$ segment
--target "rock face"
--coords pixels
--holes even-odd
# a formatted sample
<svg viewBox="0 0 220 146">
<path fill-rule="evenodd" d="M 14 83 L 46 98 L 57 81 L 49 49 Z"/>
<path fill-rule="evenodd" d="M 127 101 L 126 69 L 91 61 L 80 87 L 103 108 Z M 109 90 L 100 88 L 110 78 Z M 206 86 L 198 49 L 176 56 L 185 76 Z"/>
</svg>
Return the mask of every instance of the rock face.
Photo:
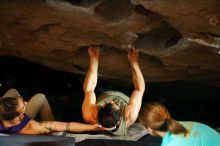
<svg viewBox="0 0 220 146">
<path fill-rule="evenodd" d="M 74 0 L 70 1 L 58 0 L 0 0 L 0 56 L 12 56 L 38 63 L 57 70 L 83 74 L 87 71 L 88 63 L 87 47 L 93 44 L 101 46 L 101 55 L 100 60 L 99 75 L 106 79 L 130 81 L 130 71 L 128 62 L 126 56 L 128 44 L 132 44 L 140 50 L 140 65 L 146 81 L 149 82 L 159 82 L 179 80 L 198 81 L 220 85 L 220 1 L 214 0 L 175 0 L 171 1 L 165 0 L 89 0 Z"/>
</svg>

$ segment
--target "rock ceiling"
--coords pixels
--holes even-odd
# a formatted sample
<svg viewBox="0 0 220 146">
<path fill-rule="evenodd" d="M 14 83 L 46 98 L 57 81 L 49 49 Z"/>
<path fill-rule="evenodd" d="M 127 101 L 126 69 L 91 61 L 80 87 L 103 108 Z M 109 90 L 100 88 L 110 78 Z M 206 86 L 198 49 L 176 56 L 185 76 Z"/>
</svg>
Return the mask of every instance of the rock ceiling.
<svg viewBox="0 0 220 146">
<path fill-rule="evenodd" d="M 87 71 L 88 63 L 87 47 L 93 44 L 101 46 L 101 52 L 99 72 L 100 76 L 107 79 L 130 81 L 130 71 L 128 62 L 126 56 L 128 44 L 132 44 L 140 50 L 140 65 L 146 81 L 149 82 L 160 82 L 180 80 L 194 81 L 198 81 L 220 85 L 220 1 L 216 0 L 130 0 L 74 0 L 70 1 L 58 0 L 0 0 L 0 56 L 11 56 L 35 62 L 60 71 L 83 74 Z"/>
</svg>

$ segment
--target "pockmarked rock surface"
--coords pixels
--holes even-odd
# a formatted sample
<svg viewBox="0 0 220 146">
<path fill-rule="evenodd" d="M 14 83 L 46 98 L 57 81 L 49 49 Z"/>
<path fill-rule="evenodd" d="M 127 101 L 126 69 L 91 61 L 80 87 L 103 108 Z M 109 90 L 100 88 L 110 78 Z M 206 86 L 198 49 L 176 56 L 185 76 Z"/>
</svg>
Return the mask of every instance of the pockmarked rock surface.
<svg viewBox="0 0 220 146">
<path fill-rule="evenodd" d="M 99 72 L 100 77 L 112 80 L 122 80 L 128 82 L 130 81 L 130 70 L 126 55 L 128 50 L 127 46 L 131 44 L 140 50 L 140 65 L 146 82 L 160 82 L 180 80 L 197 81 L 220 85 L 220 1 L 214 0 L 172 0 L 174 1 L 163 0 L 68 0 L 0 0 L 0 56 L 11 56 L 24 59 L 41 64 L 59 71 L 66 71 L 72 73 L 86 74 L 89 63 L 87 52 L 87 47 L 91 45 L 97 45 L 101 46 L 101 52 Z"/>
</svg>

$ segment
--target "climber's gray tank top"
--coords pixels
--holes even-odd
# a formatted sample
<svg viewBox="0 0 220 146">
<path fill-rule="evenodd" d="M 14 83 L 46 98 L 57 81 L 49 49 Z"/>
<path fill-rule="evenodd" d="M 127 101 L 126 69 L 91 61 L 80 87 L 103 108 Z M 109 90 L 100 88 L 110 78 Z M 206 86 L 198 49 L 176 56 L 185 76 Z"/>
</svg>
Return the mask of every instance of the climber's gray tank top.
<svg viewBox="0 0 220 146">
<path fill-rule="evenodd" d="M 127 105 L 129 101 L 129 97 L 126 95 L 120 92 L 116 91 L 108 91 L 103 93 L 98 97 L 97 101 L 97 105 L 102 106 L 107 103 L 111 101 L 113 101 L 115 104 L 119 106 L 120 113 L 121 117 L 121 121 L 119 126 L 117 130 L 118 131 L 112 132 L 112 134 L 120 136 L 125 136 L 127 132 L 126 123 L 125 112 L 125 108 Z"/>
</svg>

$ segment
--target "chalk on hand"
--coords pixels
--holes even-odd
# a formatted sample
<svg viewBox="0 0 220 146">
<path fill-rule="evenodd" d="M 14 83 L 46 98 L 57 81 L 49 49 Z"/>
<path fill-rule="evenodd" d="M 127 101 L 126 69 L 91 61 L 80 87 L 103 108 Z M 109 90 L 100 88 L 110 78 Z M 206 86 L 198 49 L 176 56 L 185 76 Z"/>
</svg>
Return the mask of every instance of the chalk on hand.
<svg viewBox="0 0 220 146">
<path fill-rule="evenodd" d="M 130 44 L 128 44 L 128 49 L 131 49 L 132 47 L 132 45 Z"/>
</svg>

